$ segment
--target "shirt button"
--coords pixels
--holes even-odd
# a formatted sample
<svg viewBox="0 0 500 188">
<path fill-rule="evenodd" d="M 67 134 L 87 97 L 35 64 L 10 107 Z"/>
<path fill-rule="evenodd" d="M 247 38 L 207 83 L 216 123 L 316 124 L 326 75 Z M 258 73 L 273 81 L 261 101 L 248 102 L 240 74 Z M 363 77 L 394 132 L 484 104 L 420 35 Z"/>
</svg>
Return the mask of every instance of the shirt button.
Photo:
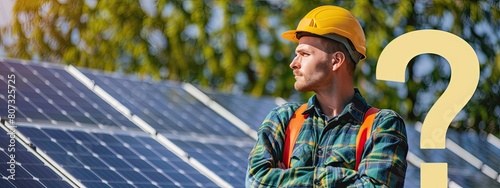
<svg viewBox="0 0 500 188">
<path fill-rule="evenodd" d="M 318 186 L 322 185 L 321 184 L 321 181 L 317 179 L 315 181 L 314 179 L 314 184 Z"/>
<path fill-rule="evenodd" d="M 317 151 L 318 156 L 319 155 L 322 155 L 323 153 L 323 151 L 320 147 Z"/>
</svg>

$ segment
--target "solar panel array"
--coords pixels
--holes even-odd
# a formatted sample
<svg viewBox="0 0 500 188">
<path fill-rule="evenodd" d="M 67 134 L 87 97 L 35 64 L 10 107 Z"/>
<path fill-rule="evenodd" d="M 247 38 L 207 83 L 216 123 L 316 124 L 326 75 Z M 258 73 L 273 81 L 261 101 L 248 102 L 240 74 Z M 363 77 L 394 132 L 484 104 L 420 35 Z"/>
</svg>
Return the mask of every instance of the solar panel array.
<svg viewBox="0 0 500 188">
<path fill-rule="evenodd" d="M 142 81 L 135 79 L 129 79 L 122 77 L 113 77 L 97 72 L 93 72 L 81 69 L 80 71 L 113 96 L 134 114 L 141 118 L 159 132 L 167 134 L 194 136 L 207 136 L 217 138 L 238 138 L 242 139 L 246 138 L 251 139 L 245 133 L 217 114 L 195 98 L 185 91 L 180 83 L 168 82 L 152 82 Z"/>
<path fill-rule="evenodd" d="M 219 93 L 215 91 L 191 87 L 187 83 L 143 81 L 135 77 L 42 63 L 31 62 L 25 63 L 20 60 L 0 59 L 0 117 L 4 120 L 8 117 L 9 75 L 15 75 L 16 99 L 16 144 L 16 180 L 10 180 L 8 171 L 1 171 L 0 186 L 5 187 L 208 187 L 243 187 L 248 155 L 253 146 L 255 133 L 270 109 L 277 105 L 275 98 L 255 98 L 250 96 Z M 469 133 L 460 133 L 448 130 L 447 150 L 420 150 L 418 141 L 420 136 L 418 126 L 408 125 L 407 129 L 410 147 L 409 162 L 405 187 L 420 187 L 420 162 L 448 162 L 450 186 L 473 187 L 500 187 L 500 148 L 498 138 Z M 13 141 L 8 134 L 10 125 L 7 119 L 0 130 L 0 161 L 10 161 L 9 143 Z M 5 169 L 9 168 L 8 162 L 2 162 L 0 166 Z"/>
<path fill-rule="evenodd" d="M 18 130 L 32 141 L 34 145 L 53 159 L 62 167 L 88 187 L 152 187 L 156 186 L 165 187 L 181 186 L 184 187 L 218 187 L 212 182 L 198 171 L 187 164 L 158 142 L 144 133 L 140 133 L 131 132 L 123 133 L 83 130 L 69 130 L 57 128 L 19 126 Z"/>
<path fill-rule="evenodd" d="M 78 183 L 66 186 L 105 187 L 218 187 L 220 186 L 191 164 L 187 157 L 181 158 L 152 136 L 144 132 L 126 116 L 78 80 L 61 66 L 36 63 L 27 63 L 17 60 L 0 60 L 0 75 L 2 92 L 0 96 L 2 104 L 0 115 L 3 119 L 9 116 L 7 106 L 9 75 L 15 75 L 16 105 L 15 119 L 17 128 L 16 142 L 26 142 L 42 154 L 32 153 L 49 168 L 34 169 L 30 174 L 37 174 L 47 171 L 52 171 L 52 175 L 57 174 L 59 180 L 64 179 L 62 174 Z M 64 187 L 62 186 L 49 186 L 55 184 L 34 175 L 33 181 L 24 181 L 32 176 L 27 176 L 19 181 L 3 179 L 15 187 Z M 22 150 L 16 150 L 16 162 L 23 165 L 19 169 L 24 167 L 22 156 L 29 156 Z M 23 178 L 23 171 L 19 170 L 16 175 Z M 2 176 L 7 177 L 7 173 Z"/>
<path fill-rule="evenodd" d="M 136 115 L 150 125 L 161 134 L 173 142 L 191 156 L 207 167 L 224 180 L 237 187 L 244 184 L 246 166 L 248 154 L 255 141 L 251 137 L 222 117 L 184 90 L 181 83 L 165 82 L 148 82 L 122 77 L 111 76 L 96 72 L 84 70 L 79 70 L 86 76 L 92 80 L 97 85 L 103 88 L 107 91 L 126 107 L 132 110 L 130 112 Z M 230 172 L 226 169 L 232 169 Z"/>
</svg>

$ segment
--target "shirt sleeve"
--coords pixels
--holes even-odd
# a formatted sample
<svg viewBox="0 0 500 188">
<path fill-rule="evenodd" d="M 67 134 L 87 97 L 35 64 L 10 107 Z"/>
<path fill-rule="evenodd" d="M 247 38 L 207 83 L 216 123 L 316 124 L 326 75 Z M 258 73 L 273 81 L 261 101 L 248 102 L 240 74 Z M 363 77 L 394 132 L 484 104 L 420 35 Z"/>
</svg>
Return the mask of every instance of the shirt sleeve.
<svg viewBox="0 0 500 188">
<path fill-rule="evenodd" d="M 346 168 L 327 166 L 313 166 L 295 167 L 287 169 L 282 169 L 278 168 L 277 163 L 281 160 L 284 138 L 285 126 L 283 122 L 288 122 L 288 118 L 293 114 L 282 112 L 288 110 L 277 108 L 269 113 L 258 132 L 258 137 L 255 145 L 250 154 L 246 177 L 246 187 L 322 187 L 326 186 L 333 187 L 403 187 L 406 169 L 406 156 L 408 149 L 406 138 L 406 132 L 404 122 L 401 117 L 391 110 L 384 110 L 380 111 L 376 118 L 373 131 L 365 146 L 365 150 L 358 171 Z"/>
<path fill-rule="evenodd" d="M 370 139 L 367 140 L 364 153 L 358 168 L 360 176 L 359 180 L 355 181 L 354 185 L 361 186 L 372 183 L 384 185 L 388 187 L 403 187 L 406 173 L 406 169 L 408 165 L 406 158 L 408 151 L 408 143 L 405 124 L 403 120 L 395 111 L 385 109 L 380 111 L 375 120 L 373 130 Z"/>
<path fill-rule="evenodd" d="M 322 183 L 341 187 L 404 187 L 405 176 L 407 167 L 407 161 L 406 157 L 408 152 L 408 147 L 406 130 L 404 121 L 398 114 L 391 110 L 382 109 L 376 117 L 371 137 L 366 142 L 362 158 L 357 171 L 340 167 L 322 169 L 325 173 L 319 178 Z"/>
</svg>

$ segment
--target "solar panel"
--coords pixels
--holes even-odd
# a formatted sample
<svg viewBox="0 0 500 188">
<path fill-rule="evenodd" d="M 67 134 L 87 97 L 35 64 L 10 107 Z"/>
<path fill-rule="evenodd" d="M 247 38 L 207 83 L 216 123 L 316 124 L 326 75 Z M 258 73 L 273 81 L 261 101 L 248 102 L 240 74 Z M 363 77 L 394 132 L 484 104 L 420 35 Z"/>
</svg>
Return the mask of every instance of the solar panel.
<svg viewBox="0 0 500 188">
<path fill-rule="evenodd" d="M 447 134 L 447 138 L 448 138 L 453 142 L 464 149 L 469 152 L 476 157 L 482 162 L 493 170 L 498 173 L 500 172 L 500 148 L 494 146 L 486 140 L 486 135 L 480 136 L 475 131 L 471 131 L 460 133 L 454 130 L 448 130 Z"/>
<path fill-rule="evenodd" d="M 213 100 L 228 110 L 248 125 L 255 130 L 258 130 L 263 121 L 268 114 L 272 108 L 276 107 L 277 105 L 276 99 L 269 97 L 261 97 L 257 98 L 246 95 L 241 95 L 227 94 L 209 90 L 205 89 L 201 90 L 206 94 Z"/>
<path fill-rule="evenodd" d="M 408 163 L 406 174 L 405 182 L 404 187 L 412 188 L 416 187 L 420 187 L 420 169 L 414 165 L 410 163 Z"/>
<path fill-rule="evenodd" d="M 215 173 L 224 180 L 236 187 L 239 187 L 245 185 L 245 179 L 246 169 L 248 162 L 248 156 L 253 146 L 254 142 L 241 142 L 236 140 L 229 142 L 221 142 L 217 140 L 189 139 L 187 138 L 171 138 L 170 140 L 190 155 Z"/>
<path fill-rule="evenodd" d="M 18 187 L 22 188 L 27 187 L 72 187 L 67 180 L 59 175 L 52 169 L 33 154 L 32 151 L 27 149 L 15 136 L 12 138 L 4 128 L 0 128 L 0 160 L 1 176 L 0 183 L 1 187 Z M 14 133 L 10 129 L 9 133 Z"/>
<path fill-rule="evenodd" d="M 97 85 L 113 96 L 133 113 L 145 121 L 159 132 L 172 135 L 203 136 L 225 138 L 229 137 L 250 140 L 251 138 L 242 131 L 199 101 L 184 90 L 181 84 L 172 82 L 154 82 L 142 81 L 135 79 L 112 76 L 86 70 L 81 70 L 82 73 L 90 79 Z"/>
<path fill-rule="evenodd" d="M 419 143 L 420 137 L 420 133 L 416 130 L 414 125 L 407 125 L 407 131 L 409 143 L 409 147 L 410 151 L 420 158 L 426 162 L 431 162 L 448 163 L 448 176 L 450 180 L 454 182 L 463 187 L 475 187 L 479 186 L 484 187 L 499 187 L 500 183 L 496 180 L 490 177 L 489 177 L 473 166 L 470 163 L 448 149 L 440 149 L 426 150 L 420 149 L 420 145 Z M 407 178 L 413 178 L 412 176 Z"/>
<path fill-rule="evenodd" d="M 138 129 L 138 127 L 99 97 L 87 88 L 61 67 L 52 65 L 42 64 L 31 64 L 21 63 L 21 61 L 0 59 L 0 98 L 4 100 L 0 104 L 0 116 L 7 116 L 6 102 L 7 94 L 6 90 L 9 79 L 7 75 L 15 75 L 16 99 L 16 105 L 18 110 L 16 112 L 16 121 L 23 122 L 36 122 L 54 124 L 68 124 L 80 126 L 85 125 L 90 126 L 94 125 L 119 127 L 123 129 Z"/>
<path fill-rule="evenodd" d="M 151 137 L 142 132 L 101 132 L 97 130 L 59 129 L 60 128 L 25 125 L 17 127 L 20 132 L 32 141 L 33 145 L 45 153 L 83 184 L 88 187 L 145 187 L 149 186 L 170 187 L 216 187 L 218 186 L 198 171 L 189 165 Z"/>
</svg>

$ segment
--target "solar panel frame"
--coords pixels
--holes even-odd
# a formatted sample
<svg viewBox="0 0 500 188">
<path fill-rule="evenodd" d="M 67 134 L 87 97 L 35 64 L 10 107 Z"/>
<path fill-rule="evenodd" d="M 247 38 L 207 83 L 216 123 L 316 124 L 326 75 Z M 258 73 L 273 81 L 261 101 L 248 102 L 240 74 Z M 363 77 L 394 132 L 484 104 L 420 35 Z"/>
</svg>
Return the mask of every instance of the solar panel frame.
<svg viewBox="0 0 500 188">
<path fill-rule="evenodd" d="M 224 93 L 198 87 L 199 89 L 213 100 L 225 108 L 248 125 L 255 130 L 258 130 L 264 120 L 269 113 L 272 109 L 278 106 L 277 99 L 269 97 L 262 97 L 256 98 L 251 96 L 245 95 L 240 95 Z"/>
<path fill-rule="evenodd" d="M 0 130 L 0 160 L 5 162 L 0 163 L 0 167 L 5 170 L 0 171 L 1 176 L 0 181 L 0 185 L 3 187 L 51 187 L 55 186 L 63 188 L 66 187 L 74 187 L 73 183 L 69 182 L 67 178 L 62 176 L 48 165 L 48 164 L 39 159 L 31 149 L 26 147 L 26 146 L 17 136 L 17 132 L 13 138 L 6 132 L 14 133 L 13 126 L 8 126 L 11 128 L 7 128 L 2 122 Z M 12 160 L 15 160 L 15 166 L 12 168 L 8 162 Z M 14 169 L 13 174 L 8 174 L 6 169 Z M 10 144 L 14 143 L 13 150 L 11 150 Z M 14 175 L 12 180 L 7 177 L 10 175 Z M 14 155 L 14 158 L 13 158 L 9 155 Z M 15 139 L 13 143 L 12 139 Z"/>
</svg>

